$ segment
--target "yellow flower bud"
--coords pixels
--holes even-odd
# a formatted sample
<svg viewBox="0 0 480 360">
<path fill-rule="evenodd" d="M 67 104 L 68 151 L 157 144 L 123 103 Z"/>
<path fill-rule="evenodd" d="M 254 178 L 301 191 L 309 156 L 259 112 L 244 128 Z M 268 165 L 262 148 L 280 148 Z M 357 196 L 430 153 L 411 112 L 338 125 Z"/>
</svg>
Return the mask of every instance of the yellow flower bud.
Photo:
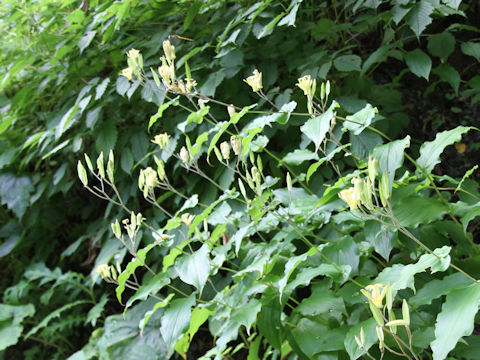
<svg viewBox="0 0 480 360">
<path fill-rule="evenodd" d="M 169 140 L 170 136 L 166 133 L 162 133 L 155 136 L 153 140 L 151 140 L 151 141 L 159 146 L 162 150 L 164 149 L 170 145 L 170 141 Z"/>
<path fill-rule="evenodd" d="M 372 184 L 374 184 L 376 176 L 377 176 L 378 172 L 379 165 L 379 161 L 378 160 L 371 157 L 369 157 L 368 162 L 368 172 L 369 178 Z"/>
<path fill-rule="evenodd" d="M 180 151 L 179 156 L 181 160 L 184 164 L 187 164 L 189 161 L 189 154 L 187 149 L 183 146 Z"/>
<path fill-rule="evenodd" d="M 230 117 L 232 117 L 234 113 L 235 115 L 236 111 L 235 108 L 231 103 L 229 106 L 228 104 L 227 110 Z"/>
<path fill-rule="evenodd" d="M 165 56 L 169 63 L 173 61 L 175 58 L 176 57 L 175 52 L 175 48 L 171 43 L 169 40 L 165 40 L 164 42 L 163 40 L 163 48 Z"/>
<path fill-rule="evenodd" d="M 181 220 L 185 225 L 190 226 L 192 222 L 195 217 L 195 215 L 192 215 L 188 213 L 183 213 L 181 217 Z"/>
<path fill-rule="evenodd" d="M 228 160 L 230 157 L 230 145 L 228 144 L 229 143 L 225 141 L 220 144 L 220 148 L 223 159 Z"/>
<path fill-rule="evenodd" d="M 248 77 L 245 79 L 244 80 L 252 89 L 255 92 L 257 92 L 261 90 L 263 86 L 262 85 L 262 73 L 255 69 L 252 76 Z"/>
<path fill-rule="evenodd" d="M 230 139 L 230 143 L 235 154 L 235 155 L 239 155 L 241 151 L 242 143 L 241 138 L 238 136 L 232 135 Z"/>
<path fill-rule="evenodd" d="M 106 264 L 102 264 L 97 266 L 96 271 L 97 272 L 101 275 L 101 277 L 105 280 L 110 278 L 110 266 Z"/>
</svg>

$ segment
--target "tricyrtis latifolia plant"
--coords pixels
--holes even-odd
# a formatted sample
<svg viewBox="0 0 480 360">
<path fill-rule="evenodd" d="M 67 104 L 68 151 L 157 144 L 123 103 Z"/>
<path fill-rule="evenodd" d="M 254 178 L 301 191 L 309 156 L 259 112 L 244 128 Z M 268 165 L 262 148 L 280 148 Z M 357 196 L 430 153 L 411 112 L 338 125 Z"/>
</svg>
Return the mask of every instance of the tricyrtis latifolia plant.
<svg viewBox="0 0 480 360">
<path fill-rule="evenodd" d="M 185 358 L 194 334 L 207 323 L 215 342 L 203 358 L 231 358 L 236 352 L 243 351 L 256 358 L 261 346 L 264 359 L 289 355 L 310 359 L 325 352 L 347 353 L 351 358 L 395 356 L 416 359 L 430 346 L 434 359 L 444 359 L 460 338 L 471 333 L 480 293 L 476 279 L 451 262 L 450 255 L 479 250 L 466 230 L 476 211 L 472 202 L 480 200 L 476 194 L 462 186 L 472 171 L 459 180 L 433 175 L 432 171 L 444 148 L 459 140 L 462 134 L 474 128 L 460 127 L 442 133 L 420 148 L 420 157 L 415 159 L 404 151 L 410 146 L 410 137 L 393 141 L 370 124 L 382 119 L 377 110 L 369 104 L 352 115 L 340 116 L 344 111 L 337 101 L 331 99 L 330 81 L 322 83 L 318 93 L 316 81 L 309 75 L 301 76 L 296 84 L 307 98 L 307 113 L 295 112 L 296 102 L 276 103 L 263 92 L 262 73 L 257 70 L 244 80 L 268 110 L 258 110 L 258 103 L 241 108 L 200 94 L 186 61 L 184 78 L 177 75 L 175 47 L 168 41 L 164 41 L 160 68 L 149 70 L 158 91 L 166 92 L 166 100 L 149 122 L 149 130 L 169 106 L 190 113 L 179 128 L 184 134 L 184 146 L 177 134 L 158 133 L 151 140 L 158 147 L 151 155 L 151 165 L 139 170 L 138 186 L 148 204 L 165 214 L 166 220 L 162 227 L 126 205 L 115 186 L 115 156 L 111 151 L 105 168 L 103 153 L 98 157 L 95 168 L 86 154 L 85 165 L 78 161 L 78 176 L 88 191 L 124 209 L 129 217 L 112 222 L 113 235 L 128 249 L 133 258 L 128 264 L 103 264 L 97 269 L 104 280 L 117 284 L 116 296 L 121 303 L 125 287 L 136 292 L 127 302 L 125 309 L 149 296 L 159 301 L 138 325 L 142 331 L 154 311 L 163 311 L 161 333 L 169 357 L 175 352 Z M 264 127 L 285 126 L 291 117 L 303 118 L 301 148 L 281 155 L 269 150 Z M 175 185 L 175 160 L 184 173 L 199 176 L 205 188 L 212 187 L 220 194 L 215 201 L 203 203 L 201 188 L 191 193 Z M 453 244 L 437 243 L 431 250 L 420 230 L 437 222 L 449 225 L 460 234 Z M 149 87 L 141 52 L 133 49 L 128 52 L 128 67 L 121 72 L 123 76 Z M 426 271 L 448 274 L 433 281 L 445 282 L 441 292 L 432 292 L 424 281 L 418 294 L 412 295 L 415 274 Z M 421 306 L 443 295 L 447 296 L 442 311 L 426 310 Z M 382 145 L 365 145 L 364 153 L 358 151 L 359 141 L 366 144 L 374 133 L 390 141 Z M 472 319 L 444 331 L 450 316 L 468 316 Z M 154 238 L 141 248 L 138 233 L 143 226 Z M 174 212 L 165 194 L 183 199 L 183 206 Z M 457 291 L 469 292 L 469 303 L 457 308 Z M 395 179 L 396 171 L 402 167 L 405 156 L 414 172 L 405 171 L 400 179 Z M 401 293 L 402 318 L 396 318 L 394 298 Z M 319 342 L 318 334 L 335 333 L 335 341 Z M 222 108 L 226 120 L 215 117 L 211 107 Z M 272 164 L 284 170 L 282 178 L 271 173 Z M 459 277 L 464 285 L 452 287 L 450 277 Z M 313 294 L 308 298 L 297 290 L 309 286 Z M 414 304 L 415 316 L 411 319 L 407 298 Z M 212 175 L 211 167 L 224 169 L 221 176 Z M 327 172 L 311 182 L 325 168 L 333 170 L 331 177 Z M 464 200 L 453 202 L 453 193 L 459 193 Z M 345 132 L 350 136 L 350 143 L 341 143 Z M 432 332 L 426 346 L 423 339 Z M 184 131 L 190 123 L 195 130 Z M 95 182 L 93 186 L 86 167 Z M 322 186 L 310 187 L 316 181 Z M 237 340 L 236 347 L 228 346 Z"/>
</svg>

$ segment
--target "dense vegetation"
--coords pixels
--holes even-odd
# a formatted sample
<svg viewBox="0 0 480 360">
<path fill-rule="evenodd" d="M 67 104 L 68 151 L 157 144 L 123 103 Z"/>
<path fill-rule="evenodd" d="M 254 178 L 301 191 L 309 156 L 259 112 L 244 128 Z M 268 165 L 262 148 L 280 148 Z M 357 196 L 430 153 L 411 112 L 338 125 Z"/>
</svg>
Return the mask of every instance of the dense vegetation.
<svg viewBox="0 0 480 360">
<path fill-rule="evenodd" d="M 0 316 L 0 358 L 7 359 L 337 359 L 478 359 L 480 339 L 476 321 L 480 300 L 480 248 L 477 242 L 480 210 L 477 166 L 480 89 L 480 12 L 478 2 L 455 0 L 342 0 L 338 1 L 116 0 L 3 0 L 0 6 L 0 204 L 0 261 L 2 266 Z"/>
</svg>

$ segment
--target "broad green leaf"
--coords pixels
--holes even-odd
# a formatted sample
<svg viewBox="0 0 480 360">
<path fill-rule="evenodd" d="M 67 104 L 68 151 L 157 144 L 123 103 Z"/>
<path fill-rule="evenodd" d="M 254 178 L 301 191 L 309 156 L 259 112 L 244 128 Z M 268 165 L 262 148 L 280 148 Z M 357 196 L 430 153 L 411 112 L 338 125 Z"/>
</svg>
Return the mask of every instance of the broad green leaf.
<svg viewBox="0 0 480 360">
<path fill-rule="evenodd" d="M 372 283 L 380 283 L 385 285 L 390 283 L 393 291 L 401 290 L 408 287 L 415 291 L 414 280 L 414 275 L 424 271 L 430 267 L 432 273 L 439 271 L 444 271 L 450 266 L 450 258 L 449 253 L 451 248 L 446 246 L 443 247 L 434 250 L 434 254 L 425 254 L 421 256 L 417 263 L 406 265 L 396 264 L 390 267 L 384 269 Z"/>
<path fill-rule="evenodd" d="M 186 354 L 192 341 L 194 336 L 197 332 L 203 323 L 212 315 L 212 311 L 206 308 L 194 308 L 191 314 L 189 327 L 187 331 L 182 338 L 178 341 L 174 347 L 177 352 L 183 357 L 186 358 Z"/>
<path fill-rule="evenodd" d="M 309 180 L 313 174 L 317 171 L 318 167 L 320 166 L 327 161 L 329 161 L 338 153 L 339 153 L 346 148 L 347 148 L 351 145 L 350 144 L 346 144 L 336 148 L 332 151 L 325 157 L 322 158 L 317 162 L 313 164 L 309 167 L 307 171 L 306 178 L 308 184 Z"/>
<path fill-rule="evenodd" d="M 282 328 L 281 317 L 283 306 L 281 305 L 279 297 L 274 295 L 265 293 L 261 299 L 262 306 L 257 318 L 257 322 L 256 323 L 260 334 L 264 336 L 273 347 L 277 349 L 281 349 L 282 337 Z"/>
<path fill-rule="evenodd" d="M 433 352 L 433 360 L 442 360 L 446 358 L 448 354 L 455 346 L 461 337 L 470 335 L 473 332 L 475 315 L 478 311 L 480 303 L 480 284 L 473 284 L 465 289 L 453 290 L 447 295 L 441 311 L 437 317 L 435 327 L 435 340 L 430 344 Z"/>
<path fill-rule="evenodd" d="M 448 208 L 439 200 L 435 198 L 425 198 L 418 195 L 416 196 L 397 198 L 394 191 L 392 198 L 392 204 L 393 212 L 400 224 L 406 227 L 415 227 L 421 224 L 427 224 L 440 219 L 448 212 Z"/>
<path fill-rule="evenodd" d="M 405 148 L 409 147 L 410 143 L 410 137 L 406 136 L 403 140 L 397 140 L 386 144 L 378 146 L 372 152 L 371 156 L 379 161 L 379 174 L 386 172 L 389 180 L 390 189 L 391 189 L 395 175 L 395 171 L 402 166 L 404 157 L 404 152 Z"/>
<path fill-rule="evenodd" d="M 0 351 L 4 350 L 8 347 L 16 344 L 22 333 L 23 327 L 21 324 L 24 318 L 33 316 L 35 312 L 33 304 L 13 306 L 15 305 L 0 304 Z"/>
<path fill-rule="evenodd" d="M 476 60 L 480 62 L 480 43 L 468 42 L 466 42 L 461 45 L 461 49 L 464 54 L 470 56 L 474 57 Z"/>
<path fill-rule="evenodd" d="M 427 48 L 432 55 L 440 58 L 446 60 L 449 56 L 454 50 L 455 46 L 455 38 L 450 32 L 446 31 L 441 33 L 429 36 Z"/>
<path fill-rule="evenodd" d="M 211 268 L 209 260 L 209 248 L 205 243 L 201 248 L 190 255 L 185 255 L 175 261 L 175 268 L 181 280 L 188 284 L 195 286 L 199 290 L 201 291 L 206 283 L 210 273 Z"/>
<path fill-rule="evenodd" d="M 96 134 L 95 145 L 96 148 L 99 153 L 103 151 L 107 155 L 111 149 L 112 151 L 115 147 L 118 132 L 116 128 L 115 121 L 109 119 L 101 124 Z"/>
<path fill-rule="evenodd" d="M 144 316 L 140 321 L 138 325 L 141 331 L 141 335 L 143 335 L 143 332 L 150 319 L 154 314 L 157 310 L 162 309 L 168 305 L 175 294 L 171 293 L 166 298 L 162 300 L 157 302 L 152 309 L 152 310 L 147 311 L 144 315 Z"/>
<path fill-rule="evenodd" d="M 388 261 L 390 253 L 394 246 L 394 241 L 395 233 L 383 225 L 379 222 L 375 221 L 366 221 L 364 226 L 364 230 L 365 238 L 374 248 L 377 253 L 381 255 L 384 259 Z"/>
<path fill-rule="evenodd" d="M 183 26 L 183 30 L 186 31 L 190 26 L 193 21 L 198 14 L 198 13 L 202 6 L 202 2 L 197 0 L 192 3 L 194 4 L 190 4 L 187 14 L 185 18 Z"/>
<path fill-rule="evenodd" d="M 378 111 L 377 108 L 372 107 L 369 103 L 363 109 L 359 111 L 352 115 L 347 116 L 345 121 L 343 123 L 343 127 L 344 129 L 352 131 L 354 135 L 359 135 L 364 129 L 368 127 Z"/>
<path fill-rule="evenodd" d="M 144 248 L 137 251 L 137 256 L 130 261 L 127 265 L 124 271 L 120 274 L 119 274 L 117 279 L 118 285 L 116 289 L 116 293 L 118 301 L 122 303 L 121 296 L 125 289 L 126 282 L 139 266 L 144 266 L 147 253 L 156 245 L 154 244 L 149 244 Z"/>
<path fill-rule="evenodd" d="M 441 132 L 436 134 L 435 140 L 429 142 L 425 142 L 420 149 L 420 157 L 416 161 L 418 166 L 418 170 L 420 170 L 426 174 L 431 173 L 435 165 L 440 162 L 440 155 L 443 151 L 445 147 L 461 140 L 461 135 L 467 132 L 472 128 L 469 127 L 460 126 L 454 129 Z"/>
<path fill-rule="evenodd" d="M 312 255 L 318 252 L 317 248 L 312 248 L 307 252 L 297 256 L 291 257 L 287 262 L 284 267 L 285 269 L 283 277 L 277 282 L 277 286 L 280 294 L 281 299 L 284 290 L 291 275 L 298 265 L 304 262 L 307 258 L 307 257 Z"/>
<path fill-rule="evenodd" d="M 317 154 L 309 150 L 306 149 L 302 150 L 298 149 L 294 151 L 290 153 L 289 153 L 282 159 L 285 163 L 293 165 L 299 165 L 306 161 L 313 160 L 317 160 L 318 158 Z"/>
<path fill-rule="evenodd" d="M 90 310 L 87 315 L 87 319 L 85 320 L 85 324 L 91 324 L 92 326 L 96 326 L 97 320 L 101 317 L 105 307 L 109 299 L 109 294 L 107 293 L 103 293 L 100 299 Z"/>
<path fill-rule="evenodd" d="M 323 114 L 316 117 L 308 120 L 300 129 L 310 140 L 314 142 L 315 146 L 315 151 L 317 152 L 326 135 L 330 128 L 332 119 L 334 118 L 334 110 L 340 106 L 336 101 L 333 101 L 329 108 Z"/>
<path fill-rule="evenodd" d="M 469 224 L 471 220 L 472 220 L 478 216 L 480 216 L 480 206 L 475 206 L 472 208 L 463 215 L 460 220 L 463 226 L 464 231 L 466 231 Z"/>
<path fill-rule="evenodd" d="M 315 318 L 302 318 L 291 332 L 295 340 L 302 352 L 306 354 L 310 359 L 314 359 L 314 355 L 322 352 L 344 350 L 344 341 L 347 331 L 351 326 L 346 326 L 331 328 L 327 327 L 323 322 Z"/>
<path fill-rule="evenodd" d="M 381 136 L 371 130 L 367 129 L 363 131 L 358 135 L 355 135 L 351 132 L 349 133 L 350 137 L 351 148 L 350 148 L 352 152 L 362 158 L 368 158 L 369 153 L 377 146 L 382 144 L 382 140 Z"/>
<path fill-rule="evenodd" d="M 170 279 L 166 273 L 159 273 L 152 278 L 148 283 L 139 287 L 139 288 L 132 297 L 130 297 L 126 304 L 124 311 L 124 317 L 128 308 L 132 306 L 133 303 L 137 300 L 144 300 L 150 295 L 155 295 L 157 292 L 170 283 Z"/>
<path fill-rule="evenodd" d="M 470 286 L 473 282 L 464 275 L 460 273 L 454 273 L 454 274 L 445 276 L 442 280 L 433 280 L 425 284 L 422 288 L 418 290 L 416 294 L 407 301 L 412 306 L 417 307 L 423 305 L 429 305 L 435 299 L 441 296 L 446 295 L 453 290 L 461 289 Z"/>
<path fill-rule="evenodd" d="M 110 81 L 110 78 L 105 78 L 96 88 L 95 100 L 97 100 L 101 98 L 105 92 L 106 89 Z"/>
<path fill-rule="evenodd" d="M 440 77 L 440 80 L 443 81 L 448 82 L 454 90 L 456 95 L 458 95 L 458 91 L 461 80 L 460 74 L 453 67 L 449 65 L 444 63 L 435 68 L 432 72 Z"/>
<path fill-rule="evenodd" d="M 17 215 L 21 219 L 26 211 L 30 204 L 30 195 L 34 189 L 32 182 L 29 176 L 22 176 L 18 177 L 10 173 L 0 174 L 0 200 L 1 204 L 5 205 Z"/>
<path fill-rule="evenodd" d="M 92 31 L 85 32 L 87 33 L 78 41 L 78 46 L 80 50 L 80 54 L 88 47 L 95 36 L 95 35 L 97 31 L 96 30 L 92 30 Z"/>
<path fill-rule="evenodd" d="M 349 355 L 351 360 L 355 360 L 365 354 L 371 346 L 378 342 L 378 337 L 376 333 L 376 322 L 373 318 L 369 318 L 371 319 L 366 320 L 351 327 L 347 333 L 344 341 L 344 345 L 346 350 Z M 365 335 L 365 340 L 364 349 L 360 349 L 355 339 L 355 336 L 360 339 L 360 332 L 363 327 Z"/>
<path fill-rule="evenodd" d="M 177 342 L 188 328 L 190 322 L 191 312 L 191 307 L 195 305 L 195 296 L 192 294 L 191 296 L 174 300 L 170 304 L 168 308 L 163 314 L 161 322 L 160 333 L 167 346 L 167 351 L 169 357 L 172 353 Z"/>
<path fill-rule="evenodd" d="M 360 57 L 356 55 L 344 55 L 337 57 L 334 61 L 334 65 L 337 70 L 344 72 L 359 71 L 360 73 L 361 69 L 361 63 L 362 61 Z"/>
<path fill-rule="evenodd" d="M 432 61 L 431 61 L 430 57 L 418 48 L 406 54 L 405 59 L 407 65 L 412 72 L 419 77 L 423 77 L 428 81 L 429 76 L 432 65 Z"/>
<path fill-rule="evenodd" d="M 409 12 L 406 17 L 405 20 L 418 38 L 425 29 L 432 21 L 431 15 L 434 9 L 431 3 L 427 0 L 421 0 L 414 5 L 414 6 Z"/>
<path fill-rule="evenodd" d="M 320 316 L 326 319 L 333 317 L 341 321 L 342 314 L 346 313 L 344 302 L 342 297 L 334 295 L 334 293 L 324 284 L 320 283 L 313 286 L 312 289 L 312 294 L 307 298 L 303 299 L 296 309 L 301 314 L 305 316 Z"/>
</svg>

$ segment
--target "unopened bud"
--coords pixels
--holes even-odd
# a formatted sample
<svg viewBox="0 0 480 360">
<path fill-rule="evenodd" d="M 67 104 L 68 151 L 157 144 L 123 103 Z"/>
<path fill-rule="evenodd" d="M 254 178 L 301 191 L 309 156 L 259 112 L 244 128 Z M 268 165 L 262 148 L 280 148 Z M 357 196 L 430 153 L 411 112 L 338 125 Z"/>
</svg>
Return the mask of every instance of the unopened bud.
<svg viewBox="0 0 480 360">
<path fill-rule="evenodd" d="M 287 172 L 286 178 L 287 188 L 289 192 L 291 192 L 293 187 L 292 186 L 292 182 L 291 177 L 289 172 Z"/>
<path fill-rule="evenodd" d="M 173 61 L 175 58 L 176 57 L 175 52 L 175 48 L 171 43 L 169 40 L 165 40 L 164 42 L 163 40 L 163 48 L 165 56 L 169 63 Z"/>
<path fill-rule="evenodd" d="M 384 335 L 382 327 L 378 326 L 377 325 L 376 330 L 377 335 L 379 342 L 379 348 L 382 349 L 383 349 L 384 345 Z"/>
<path fill-rule="evenodd" d="M 114 182 L 114 155 L 112 150 L 110 150 L 107 165 L 107 174 L 108 178 L 113 185 Z"/>
<path fill-rule="evenodd" d="M 220 146 L 221 153 L 224 159 L 227 160 L 230 158 L 230 145 L 228 144 L 229 143 L 225 141 L 221 143 Z"/>
<path fill-rule="evenodd" d="M 84 186 L 87 186 L 88 184 L 88 177 L 86 171 L 86 170 L 80 160 L 78 160 L 77 166 L 77 170 L 78 176 Z"/>
<path fill-rule="evenodd" d="M 368 172 L 369 178 L 373 186 L 375 179 L 378 173 L 379 166 L 379 162 L 378 160 L 371 157 L 369 157 L 368 162 Z"/>
<path fill-rule="evenodd" d="M 117 218 L 116 222 L 111 224 L 112 231 L 114 234 L 116 238 L 120 239 L 121 237 L 121 229 L 120 224 Z"/>
<path fill-rule="evenodd" d="M 384 172 L 382 175 L 379 187 L 380 198 L 383 206 L 387 207 L 390 197 L 390 193 L 389 182 L 387 174 Z"/>
<path fill-rule="evenodd" d="M 92 163 L 89 156 L 85 153 L 84 155 L 85 161 L 89 170 L 93 173 L 94 172 Z"/>
<path fill-rule="evenodd" d="M 408 304 L 406 300 L 407 299 L 403 299 L 402 306 L 402 313 L 403 319 L 405 322 L 407 327 L 408 326 L 410 325 L 410 314 Z"/>
<path fill-rule="evenodd" d="M 181 160 L 184 164 L 188 164 L 189 160 L 189 154 L 186 148 L 183 146 L 180 151 L 179 156 Z"/>
<path fill-rule="evenodd" d="M 246 190 L 243 183 L 239 177 L 238 182 L 240 191 L 244 198 L 247 200 L 246 191 Z"/>
<path fill-rule="evenodd" d="M 228 105 L 227 109 L 230 119 L 236 112 L 235 107 L 231 104 L 229 105 Z"/>
<path fill-rule="evenodd" d="M 103 153 L 104 152 L 101 152 L 97 159 L 96 164 L 97 162 L 97 166 L 99 173 L 101 179 L 105 179 L 104 159 Z"/>
<path fill-rule="evenodd" d="M 238 136 L 232 135 L 230 139 L 230 143 L 235 154 L 235 155 L 239 155 L 241 151 L 242 143 L 241 138 Z"/>
</svg>

